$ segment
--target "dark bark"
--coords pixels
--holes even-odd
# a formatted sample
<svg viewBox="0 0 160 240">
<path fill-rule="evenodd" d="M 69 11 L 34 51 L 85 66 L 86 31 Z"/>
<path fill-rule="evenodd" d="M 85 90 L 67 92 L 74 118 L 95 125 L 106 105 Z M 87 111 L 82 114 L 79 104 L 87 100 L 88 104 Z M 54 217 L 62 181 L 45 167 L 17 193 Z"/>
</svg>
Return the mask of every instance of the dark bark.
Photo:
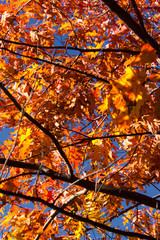
<svg viewBox="0 0 160 240">
<path fill-rule="evenodd" d="M 116 1 L 112 0 L 103 0 L 104 4 L 113 12 L 131 29 L 143 42 L 148 43 L 156 50 L 159 55 L 160 53 L 160 46 L 156 41 L 156 40 L 151 37 L 146 31 L 144 33 L 144 28 L 142 29 L 141 25 L 138 24 L 130 15 L 130 14 L 117 4 Z"/>
</svg>

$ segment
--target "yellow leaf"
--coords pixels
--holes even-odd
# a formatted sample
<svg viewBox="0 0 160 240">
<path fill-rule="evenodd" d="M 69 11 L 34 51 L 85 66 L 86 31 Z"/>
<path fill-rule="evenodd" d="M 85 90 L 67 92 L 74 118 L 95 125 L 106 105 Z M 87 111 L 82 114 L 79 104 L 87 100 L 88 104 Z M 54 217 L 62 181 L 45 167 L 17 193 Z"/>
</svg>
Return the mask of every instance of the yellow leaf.
<svg viewBox="0 0 160 240">
<path fill-rule="evenodd" d="M 21 145 L 23 141 L 27 139 L 31 134 L 31 129 L 28 128 L 26 131 L 26 134 L 20 134 L 20 145 Z"/>
<path fill-rule="evenodd" d="M 21 158 L 25 158 L 27 151 L 30 145 L 31 145 L 32 139 L 26 139 L 28 140 L 24 143 L 23 143 L 19 149 L 19 155 Z"/>
<path fill-rule="evenodd" d="M 78 224 L 78 228 L 75 232 L 76 235 L 76 239 L 80 239 L 80 238 L 83 233 L 84 226 L 83 226 L 82 222 L 79 221 Z"/>
<path fill-rule="evenodd" d="M 123 75 L 122 76 L 120 79 L 119 83 L 123 86 L 127 87 L 131 87 L 131 81 L 133 78 L 135 74 L 133 69 L 131 67 L 127 67 L 126 70 L 125 74 Z"/>
<path fill-rule="evenodd" d="M 88 33 L 89 36 L 93 37 L 97 36 L 97 32 L 98 31 L 94 30 L 93 31 Z"/>
<path fill-rule="evenodd" d="M 103 101 L 103 104 L 98 107 L 100 108 L 98 108 L 102 113 L 108 109 L 109 101 L 109 96 L 107 95 Z"/>
<path fill-rule="evenodd" d="M 92 144 L 94 145 L 98 145 L 98 146 L 102 145 L 102 140 L 100 139 L 94 139 L 96 140 L 92 140 Z"/>
<path fill-rule="evenodd" d="M 96 57 L 99 53 L 98 51 L 96 52 L 90 52 L 85 54 L 91 56 L 92 59 Z M 89 47 L 90 49 L 94 48 L 95 49 L 100 49 L 102 46 L 104 42 L 104 41 L 99 42 L 101 43 L 97 43 L 95 47 Z"/>
<path fill-rule="evenodd" d="M 113 96 L 113 99 L 112 97 L 115 107 L 119 110 L 121 110 L 121 112 L 125 112 L 127 107 L 126 102 L 121 94 L 120 94 Z"/>
<path fill-rule="evenodd" d="M 29 115 L 32 111 L 32 106 L 26 106 L 26 111 Z"/>
<path fill-rule="evenodd" d="M 71 217 L 68 217 L 67 221 L 66 219 L 66 223 L 69 223 L 72 218 Z"/>
<path fill-rule="evenodd" d="M 60 30 L 66 29 L 65 30 L 71 27 L 71 26 L 70 22 L 65 22 L 65 23 L 61 25 Z"/>
</svg>

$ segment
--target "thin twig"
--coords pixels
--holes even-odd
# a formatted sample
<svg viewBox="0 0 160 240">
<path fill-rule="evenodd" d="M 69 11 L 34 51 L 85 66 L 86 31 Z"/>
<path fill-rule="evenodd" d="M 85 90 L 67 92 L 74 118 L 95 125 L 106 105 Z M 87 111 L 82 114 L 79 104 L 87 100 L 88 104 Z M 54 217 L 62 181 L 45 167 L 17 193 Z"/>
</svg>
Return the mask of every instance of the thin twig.
<svg viewBox="0 0 160 240">
<path fill-rule="evenodd" d="M 142 239 L 157 240 L 154 237 L 146 235 L 139 233 L 127 231 L 120 230 L 116 228 L 114 228 L 102 223 L 96 222 L 92 220 L 85 217 L 83 217 L 72 212 L 69 212 L 63 209 L 61 208 L 63 207 L 58 207 L 53 204 L 46 201 L 39 197 L 37 197 L 27 196 L 19 192 L 13 192 L 0 189 L 0 193 L 11 196 L 15 196 L 32 202 L 39 202 L 51 208 L 60 213 L 77 220 L 81 222 L 89 224 L 97 228 L 103 229 L 113 233 L 118 234 L 125 236 L 136 237 Z M 158 202 L 159 201 L 154 199 L 154 201 L 158 203 Z M 160 205 L 157 204 L 157 207 L 160 208 Z M 153 202 L 153 199 L 152 200 Z"/>
<path fill-rule="evenodd" d="M 70 163 L 68 159 L 59 142 L 55 136 L 48 130 L 41 125 L 37 120 L 33 118 L 27 113 L 23 110 L 23 115 L 31 122 L 36 126 L 44 133 L 49 136 L 56 146 L 59 153 L 62 158 L 63 159 L 66 166 L 68 170 L 68 174 L 71 178 L 73 175 L 73 171 Z M 12 95 L 4 85 L 1 81 L 0 83 L 0 87 L 9 98 L 14 104 L 17 109 L 21 112 L 22 110 L 22 108 L 15 98 Z"/>
<path fill-rule="evenodd" d="M 21 109 L 21 115 L 19 121 L 18 127 L 16 135 L 13 146 L 12 147 L 6 159 L 1 172 L 0 179 L 2 178 L 4 170 L 6 166 L 7 162 L 12 154 L 16 145 L 17 141 L 20 128 L 20 127 L 24 114 L 25 111 L 24 110 L 31 98 L 32 98 L 33 94 L 33 90 L 32 89 L 29 97 L 24 105 Z"/>
<path fill-rule="evenodd" d="M 140 51 L 133 50 L 127 49 L 123 49 L 115 48 L 117 49 L 109 48 L 97 48 L 85 49 L 84 47 L 84 49 L 76 47 L 64 46 L 48 46 L 38 45 L 38 48 L 47 49 L 60 49 L 69 50 L 78 51 L 82 53 L 89 52 L 109 52 L 122 53 L 126 53 L 134 55 L 136 55 L 140 54 Z M 0 37 L 0 41 L 17 45 L 25 46 L 33 48 L 37 48 L 37 45 L 21 42 L 13 41 L 7 39 L 1 38 Z"/>
<path fill-rule="evenodd" d="M 42 234 L 38 234 L 35 238 L 34 240 L 39 240 L 39 239 L 42 235 L 49 225 L 53 220 L 59 213 L 59 211 L 51 210 L 50 216 L 49 217 L 43 227 L 43 232 Z M 65 203 L 60 207 L 63 209 L 72 201 L 79 196 L 84 194 L 88 191 L 85 189 L 83 190 L 82 190 L 78 192 L 71 196 L 68 200 L 64 200 Z"/>
<path fill-rule="evenodd" d="M 93 74 L 88 73 L 80 70 L 68 67 L 63 65 L 56 62 L 53 62 L 45 59 L 41 59 L 37 57 L 33 57 L 21 54 L 17 52 L 15 52 L 4 47 L 0 47 L 0 49 L 7 51 L 15 55 L 20 56 L 26 58 L 33 59 L 31 60 L 39 61 L 41 62 L 50 64 L 58 67 L 61 68 L 68 70 L 84 75 L 88 77 L 94 78 L 101 81 L 106 83 L 109 84 L 111 83 L 107 80 L 107 79 L 99 77 Z"/>
</svg>

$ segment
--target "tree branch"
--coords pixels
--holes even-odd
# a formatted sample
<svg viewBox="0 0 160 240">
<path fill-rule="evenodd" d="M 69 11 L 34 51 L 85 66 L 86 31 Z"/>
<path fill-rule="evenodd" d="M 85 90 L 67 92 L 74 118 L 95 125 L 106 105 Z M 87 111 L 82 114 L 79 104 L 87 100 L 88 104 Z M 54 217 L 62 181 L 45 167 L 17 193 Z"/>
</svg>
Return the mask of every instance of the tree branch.
<svg viewBox="0 0 160 240">
<path fill-rule="evenodd" d="M 96 222 L 87 218 L 83 217 L 73 213 L 67 211 L 60 207 L 58 207 L 54 205 L 51 203 L 49 203 L 41 198 L 37 197 L 35 197 L 27 196 L 21 193 L 16 193 L 9 191 L 5 191 L 7 190 L 0 189 L 0 193 L 10 196 L 14 196 L 20 198 L 34 202 L 39 202 L 55 210 L 56 211 L 77 220 L 91 225 L 97 228 L 100 228 L 116 234 L 119 234 L 125 236 L 136 237 L 142 239 L 156 240 L 156 238 L 142 234 L 133 232 L 128 232 L 111 227 L 108 226 L 104 224 Z"/>
<path fill-rule="evenodd" d="M 44 166 L 41 166 L 41 173 L 46 176 L 50 177 L 54 180 L 59 180 L 74 184 L 82 187 L 88 190 L 93 191 L 97 191 L 111 195 L 137 202 L 140 204 L 148 206 L 156 209 L 160 209 L 160 201 L 151 197 L 136 192 L 130 191 L 120 188 L 113 187 L 106 185 L 89 181 L 89 180 L 80 179 L 80 178 L 74 176 L 71 178 L 66 174 L 59 173 L 52 170 Z M 7 165 L 15 167 L 28 169 L 33 170 L 39 170 L 39 164 L 35 164 L 22 162 L 10 160 L 8 160 Z M 0 163 L 4 165 L 5 159 L 5 158 L 0 158 Z M 83 177 L 86 178 L 87 176 Z"/>
<path fill-rule="evenodd" d="M 134 9 L 138 19 L 142 29 L 143 29 L 144 34 L 146 34 L 146 30 L 143 22 L 143 19 L 140 12 L 138 8 L 135 0 L 131 0 L 132 5 Z"/>
<path fill-rule="evenodd" d="M 141 26 L 137 23 L 136 22 L 130 15 L 130 14 L 121 7 L 113 0 L 102 0 L 107 7 L 113 12 L 129 27 L 140 39 L 146 43 L 148 42 L 157 52 L 159 55 L 160 53 L 160 46 L 146 31 L 146 34 L 143 33 Z"/>
<path fill-rule="evenodd" d="M 40 124 L 36 119 L 32 118 L 29 114 L 24 111 L 23 112 L 23 116 L 24 116 L 31 122 L 36 126 L 44 133 L 49 136 L 54 143 L 57 148 L 57 149 L 65 163 L 66 167 L 67 167 L 69 176 L 72 177 L 73 175 L 73 171 L 69 161 L 62 148 L 55 136 L 49 131 Z M 10 93 L 7 88 L 6 89 L 4 85 L 1 81 L 0 83 L 0 87 L 9 98 L 14 104 L 17 109 L 21 112 L 22 111 L 22 107 L 20 105 L 16 100 Z"/>
<path fill-rule="evenodd" d="M 63 146 L 63 148 L 76 145 L 81 144 L 85 142 L 89 142 L 93 140 L 102 139 L 110 139 L 115 138 L 126 137 L 137 136 L 148 135 L 152 135 L 154 134 L 148 131 L 140 133 L 138 133 L 121 134 L 117 135 L 108 135 L 102 136 L 92 137 L 88 137 L 81 139 L 79 139 L 79 141 L 73 143 L 65 146 Z M 158 131 L 156 134 L 160 134 Z"/>
<path fill-rule="evenodd" d="M 0 47 L 0 49 L 7 51 L 15 55 L 20 56 L 26 58 L 33 59 L 31 60 L 39 61 L 41 62 L 50 64 L 58 67 L 61 68 L 71 71 L 84 75 L 88 77 L 90 77 L 106 83 L 109 84 L 111 83 L 106 79 L 99 77 L 93 74 L 88 73 L 80 70 L 65 66 L 61 64 L 54 62 L 44 59 L 36 58 L 38 57 L 33 57 L 21 54 L 8 49 L 3 47 Z"/>
<path fill-rule="evenodd" d="M 34 240 L 39 240 L 40 236 L 42 235 L 49 225 L 53 220 L 59 213 L 59 211 L 52 210 L 50 215 L 43 227 L 43 232 L 42 234 L 38 234 L 35 238 Z M 76 198 L 81 195 L 85 194 L 86 193 L 86 189 L 82 190 L 74 194 L 67 200 L 65 202 L 61 207 L 61 209 L 63 209 L 71 202 Z"/>
<path fill-rule="evenodd" d="M 77 47 L 61 46 L 51 46 L 35 45 L 22 42 L 18 42 L 5 39 L 1 38 L 0 37 L 0 41 L 17 45 L 25 46 L 34 48 L 38 49 L 36 48 L 43 49 L 60 49 L 69 50 L 78 51 L 82 53 L 89 52 L 113 52 L 124 53 L 128 53 L 133 55 L 137 55 L 141 52 L 140 51 L 136 51 L 127 49 L 120 49 L 104 48 L 98 48 L 86 49 L 82 49 Z"/>
</svg>

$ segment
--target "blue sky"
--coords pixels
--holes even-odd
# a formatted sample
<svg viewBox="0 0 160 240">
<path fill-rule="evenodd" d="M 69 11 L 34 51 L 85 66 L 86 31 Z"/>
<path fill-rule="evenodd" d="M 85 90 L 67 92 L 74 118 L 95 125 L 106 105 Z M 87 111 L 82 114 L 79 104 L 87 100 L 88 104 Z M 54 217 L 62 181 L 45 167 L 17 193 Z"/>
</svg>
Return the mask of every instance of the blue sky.
<svg viewBox="0 0 160 240">
<path fill-rule="evenodd" d="M 8 134 L 12 131 L 11 130 L 10 128 L 3 128 L 1 132 L 0 130 L 0 142 L 2 142 L 8 138 L 9 138 L 10 135 Z"/>
</svg>

